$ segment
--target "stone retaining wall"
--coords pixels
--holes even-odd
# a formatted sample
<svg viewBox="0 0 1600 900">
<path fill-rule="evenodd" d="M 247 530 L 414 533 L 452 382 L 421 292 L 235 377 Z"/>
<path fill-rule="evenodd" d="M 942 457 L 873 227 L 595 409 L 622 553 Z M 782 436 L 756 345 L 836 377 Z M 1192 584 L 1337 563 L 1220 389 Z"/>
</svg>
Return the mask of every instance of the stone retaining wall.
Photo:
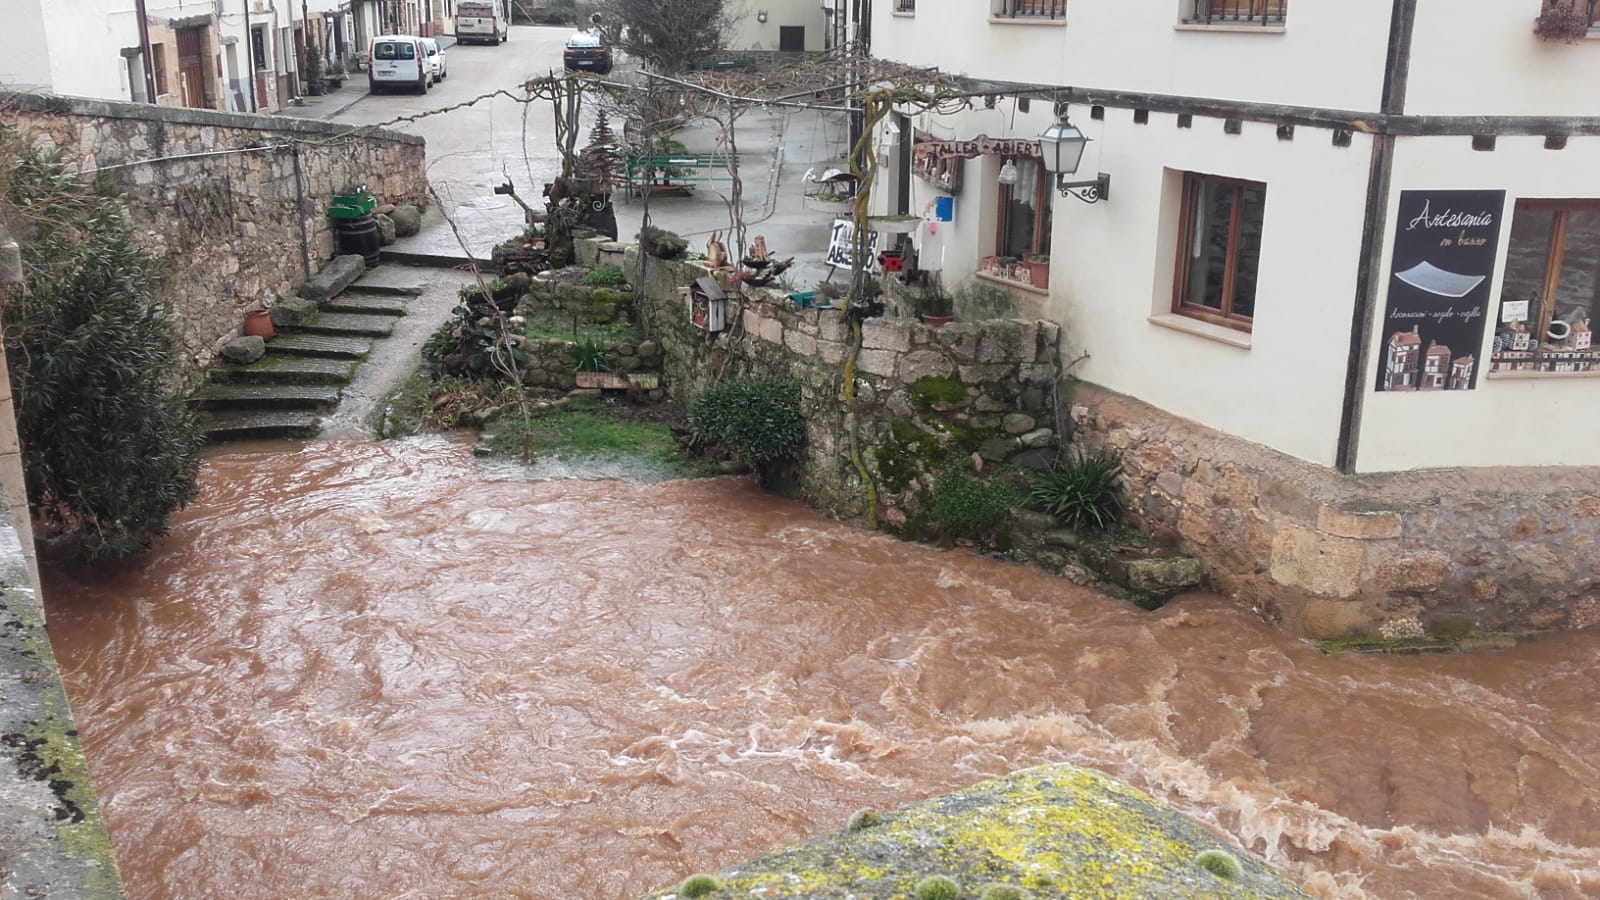
<svg viewBox="0 0 1600 900">
<path fill-rule="evenodd" d="M 1416 635 L 1424 630 L 1581 628 L 1600 623 L 1600 470 L 1579 468 L 1493 468 L 1344 476 L 1162 412 L 1141 402 L 1081 382 L 1073 385 L 1068 402 L 1072 422 L 1082 440 L 1114 446 L 1122 455 L 1132 511 L 1141 526 L 1209 561 L 1215 585 L 1274 620 L 1310 637 L 1331 638 L 1357 634 Z"/>
<path fill-rule="evenodd" d="M 0 107 L 8 111 L 11 124 L 36 143 L 53 146 L 82 171 L 100 169 L 123 188 L 129 213 L 144 248 L 163 263 L 162 292 L 176 307 L 187 355 L 198 365 L 207 363 L 226 338 L 238 332 L 245 311 L 261 307 L 268 297 L 287 293 L 335 253 L 334 225 L 324 214 L 333 194 L 363 183 L 383 202 L 409 202 L 425 199 L 426 183 L 423 139 L 391 131 L 363 130 L 306 120 L 0 92 Z"/>
<path fill-rule="evenodd" d="M 837 517 L 860 518 L 866 514 L 868 492 L 851 453 L 850 435 L 854 434 L 860 458 L 879 494 L 882 524 L 896 526 L 919 514 L 929 475 L 938 467 L 976 455 L 987 461 L 1046 466 L 1054 459 L 1055 429 L 1051 414 L 1053 391 L 1059 375 L 1059 326 L 1043 321 L 996 320 L 950 324 L 939 330 L 908 319 L 866 319 L 858 333 L 838 310 L 796 309 L 782 291 L 761 289 L 734 290 L 721 272 L 728 295 L 728 329 L 709 335 L 689 323 L 684 288 L 709 272 L 701 263 L 649 260 L 641 280 L 638 249 L 628 247 L 622 267 L 647 300 L 649 336 L 663 348 L 666 383 L 672 396 L 686 400 L 712 381 L 728 375 L 763 374 L 799 382 L 809 441 L 799 474 L 800 491 L 811 504 Z M 854 372 L 855 409 L 845 400 L 845 359 L 859 345 Z M 580 263 L 602 258 L 595 243 L 577 251 Z"/>
</svg>

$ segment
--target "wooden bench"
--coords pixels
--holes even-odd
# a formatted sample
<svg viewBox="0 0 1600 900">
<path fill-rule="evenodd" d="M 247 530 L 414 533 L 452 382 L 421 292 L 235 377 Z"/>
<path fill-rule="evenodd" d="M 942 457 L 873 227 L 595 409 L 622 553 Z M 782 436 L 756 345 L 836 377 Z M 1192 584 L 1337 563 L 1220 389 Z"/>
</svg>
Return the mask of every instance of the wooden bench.
<svg viewBox="0 0 1600 900">
<path fill-rule="evenodd" d="M 693 69 L 699 71 L 734 69 L 747 69 L 756 67 L 756 60 L 752 58 L 736 58 L 734 59 L 712 60 L 701 61 L 693 65 Z"/>
<path fill-rule="evenodd" d="M 728 154 L 714 153 L 670 153 L 666 154 L 631 156 L 626 159 L 624 180 L 626 196 L 632 198 L 636 193 L 665 187 L 680 190 L 689 190 L 696 184 L 723 181 L 731 182 L 733 177 L 729 169 L 730 161 L 737 168 L 737 160 Z M 647 185 L 647 173 L 654 176 Z"/>
</svg>

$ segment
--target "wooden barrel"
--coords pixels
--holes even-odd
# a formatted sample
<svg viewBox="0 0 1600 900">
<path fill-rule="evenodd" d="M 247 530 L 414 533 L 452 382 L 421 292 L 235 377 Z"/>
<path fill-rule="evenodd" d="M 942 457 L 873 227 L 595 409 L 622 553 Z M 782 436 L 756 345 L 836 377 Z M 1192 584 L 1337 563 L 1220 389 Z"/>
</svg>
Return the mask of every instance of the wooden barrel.
<svg viewBox="0 0 1600 900">
<path fill-rule="evenodd" d="M 352 219 L 339 219 L 336 231 L 339 254 L 357 254 L 363 257 L 368 268 L 378 265 L 380 258 L 380 237 L 378 225 L 374 215 L 369 213 Z"/>
</svg>

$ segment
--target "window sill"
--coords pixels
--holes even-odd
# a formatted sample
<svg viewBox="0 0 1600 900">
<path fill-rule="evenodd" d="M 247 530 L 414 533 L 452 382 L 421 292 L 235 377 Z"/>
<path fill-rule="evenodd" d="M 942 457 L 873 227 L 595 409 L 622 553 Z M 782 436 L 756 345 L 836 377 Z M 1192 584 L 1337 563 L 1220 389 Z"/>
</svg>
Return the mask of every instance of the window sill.
<svg viewBox="0 0 1600 900">
<path fill-rule="evenodd" d="M 1195 318 L 1170 313 L 1150 316 L 1147 320 L 1152 324 L 1244 349 L 1252 349 L 1252 337 L 1250 333 L 1214 324 Z"/>
<path fill-rule="evenodd" d="M 1037 26 L 1050 26 L 1063 27 L 1067 24 L 1065 19 L 1061 17 L 1053 18 L 1037 16 L 1003 17 L 991 15 L 988 20 L 991 25 L 1014 25 Z"/>
<path fill-rule="evenodd" d="M 974 273 L 976 278 L 1002 286 L 1042 296 L 1048 296 L 1050 290 L 1036 287 L 1029 283 L 1001 277 L 980 271 Z"/>
<path fill-rule="evenodd" d="M 890 15 L 903 18 L 915 18 L 915 10 L 892 10 Z"/>
<path fill-rule="evenodd" d="M 1512 370 L 1510 371 L 1492 372 L 1486 373 L 1486 378 L 1490 380 L 1533 380 L 1583 378 L 1600 378 L 1600 370 L 1595 370 L 1580 372 L 1550 372 L 1526 370 Z"/>
<path fill-rule="evenodd" d="M 1199 23 L 1179 23 L 1173 26 L 1175 31 L 1202 32 L 1248 33 L 1269 34 L 1286 34 L 1286 25 L 1263 25 L 1244 23 L 1205 24 Z"/>
</svg>

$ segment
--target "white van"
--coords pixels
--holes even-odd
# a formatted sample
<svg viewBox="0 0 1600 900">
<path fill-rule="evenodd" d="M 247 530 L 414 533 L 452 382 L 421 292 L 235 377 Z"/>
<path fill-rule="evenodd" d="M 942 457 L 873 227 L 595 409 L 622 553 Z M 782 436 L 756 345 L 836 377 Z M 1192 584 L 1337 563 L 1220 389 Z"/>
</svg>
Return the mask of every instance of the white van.
<svg viewBox="0 0 1600 900">
<path fill-rule="evenodd" d="M 372 93 L 379 93 L 380 89 L 397 88 L 413 89 L 420 94 L 426 94 L 432 80 L 432 69 L 420 38 L 407 35 L 387 35 L 374 38 L 370 51 L 369 88 Z"/>
<path fill-rule="evenodd" d="M 455 18 L 457 42 L 461 44 L 472 43 L 482 43 L 497 44 L 507 42 L 509 35 L 509 19 L 506 0 L 462 0 L 457 5 Z"/>
</svg>

